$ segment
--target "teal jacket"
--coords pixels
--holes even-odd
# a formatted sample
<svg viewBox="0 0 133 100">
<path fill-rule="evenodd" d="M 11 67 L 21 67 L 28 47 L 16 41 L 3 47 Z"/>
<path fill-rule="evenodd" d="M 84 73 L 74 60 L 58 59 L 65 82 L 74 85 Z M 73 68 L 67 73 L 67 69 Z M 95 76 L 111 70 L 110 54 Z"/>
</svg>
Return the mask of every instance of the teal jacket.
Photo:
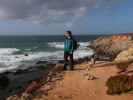
<svg viewBox="0 0 133 100">
<path fill-rule="evenodd" d="M 73 47 L 74 45 L 73 39 L 72 38 L 68 39 L 70 38 L 66 38 L 64 42 L 64 52 L 67 53 L 73 53 L 74 49 Z"/>
</svg>

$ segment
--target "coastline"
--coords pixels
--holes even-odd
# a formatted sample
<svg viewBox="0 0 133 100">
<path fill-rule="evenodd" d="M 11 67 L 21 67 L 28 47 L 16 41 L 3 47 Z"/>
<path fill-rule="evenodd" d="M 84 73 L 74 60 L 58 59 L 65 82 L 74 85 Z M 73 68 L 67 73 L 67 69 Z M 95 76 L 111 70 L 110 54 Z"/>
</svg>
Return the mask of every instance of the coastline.
<svg viewBox="0 0 133 100">
<path fill-rule="evenodd" d="M 52 77 L 48 74 L 52 73 L 54 74 L 59 71 L 60 67 L 62 72 L 63 68 L 62 70 L 63 62 L 63 60 L 58 60 L 60 61 L 52 61 L 54 62 L 50 61 L 49 62 L 45 61 L 39 61 L 36 63 L 37 64 L 31 67 L 26 68 L 28 69 L 19 69 L 15 71 L 1 73 L 0 76 L 0 80 L 2 80 L 1 83 L 3 84 L 7 83 L 5 84 L 7 85 L 1 86 L 0 94 L 1 96 L 0 100 L 5 100 L 6 98 L 16 94 L 20 94 L 24 92 L 28 86 L 32 85 L 33 82 L 37 82 L 37 83 L 41 81 L 38 81 L 44 79 L 44 83 L 46 83 L 50 80 L 47 80 L 48 77 Z M 85 57 L 83 58 L 82 58 L 75 60 L 75 63 L 81 63 L 88 60 L 89 59 L 91 58 L 89 57 Z M 6 78 L 7 80 L 4 79 Z"/>
<path fill-rule="evenodd" d="M 1 73 L 0 76 L 1 83 L 0 84 L 1 89 L 0 90 L 0 96 L 1 94 L 0 100 L 6 100 L 4 99 L 12 95 L 18 94 L 24 91 L 24 90 L 31 82 L 35 80 L 39 80 L 43 75 L 46 75 L 47 77 L 48 72 L 53 68 L 54 64 L 44 64 L 40 65 L 42 64 L 38 65 L 39 66 L 35 65 L 33 68 L 33 66 L 23 70 L 19 69 L 13 72 L 9 72 Z"/>
<path fill-rule="evenodd" d="M 22 99 L 27 100 L 25 99 L 34 100 L 82 100 L 83 97 L 86 100 L 90 99 L 95 100 L 99 100 L 99 96 L 100 97 L 104 100 L 132 100 L 131 98 L 133 97 L 133 93 L 127 93 L 127 91 L 121 91 L 121 94 L 111 95 L 107 93 L 107 90 L 113 88 L 113 87 L 118 89 L 118 91 L 124 87 L 121 87 L 122 80 L 117 81 L 113 80 L 113 82 L 118 82 L 116 87 L 115 83 L 111 84 L 115 85 L 110 88 L 107 86 L 107 82 L 108 82 L 110 78 L 115 77 L 113 78 L 120 76 L 123 80 L 124 76 L 123 75 L 127 76 L 129 81 L 125 81 L 125 83 L 129 86 L 125 87 L 128 88 L 133 89 L 133 83 L 132 79 L 133 73 L 133 66 L 128 64 L 128 65 L 130 65 L 126 68 L 126 72 L 119 73 L 119 71 L 118 64 L 112 62 L 116 62 L 114 58 L 120 58 L 120 63 L 122 63 L 122 67 L 125 67 L 127 64 L 123 63 L 123 58 L 127 57 L 127 55 L 132 57 L 132 48 L 130 49 L 128 48 L 132 47 L 132 36 L 124 35 L 117 35 L 115 36 L 105 37 L 103 38 L 101 37 L 96 40 L 95 39 L 91 45 L 91 47 L 96 51 L 96 55 L 100 61 L 97 61 L 95 65 L 93 66 L 90 65 L 90 57 L 85 57 L 81 59 L 77 59 L 74 69 L 74 71 L 63 71 L 63 62 L 59 63 L 59 62 L 54 65 L 52 69 L 48 71 L 47 75 L 44 74 L 43 76 L 36 80 L 31 81 L 28 85 L 24 90 L 23 92 L 17 94 L 9 97 L 7 100 L 17 100 Z M 125 40 L 124 44 L 120 45 L 117 45 L 118 42 L 120 44 L 124 42 L 122 41 Z M 105 59 L 109 57 L 109 60 Z M 119 52 L 120 54 L 122 56 L 119 56 Z M 39 62 L 42 63 L 44 62 Z"/>
<path fill-rule="evenodd" d="M 106 61 L 97 61 L 95 66 L 92 68 L 90 67 L 89 60 L 87 60 L 87 59 L 82 62 L 75 65 L 74 70 L 75 71 L 63 71 L 63 68 L 62 64 L 59 64 L 54 67 L 48 75 L 48 77 L 44 79 L 45 78 L 41 78 L 41 82 L 43 82 L 45 83 L 40 86 L 40 82 L 39 81 L 36 85 L 34 80 L 25 91 L 23 94 L 18 94 L 10 97 L 6 100 L 19 100 L 20 98 L 26 100 L 23 98 L 29 98 L 29 100 L 82 100 L 84 97 L 84 100 L 89 100 L 87 99 L 95 100 L 99 100 L 99 96 L 101 99 L 102 100 L 132 100 L 133 94 L 131 93 L 127 94 L 115 95 L 107 95 L 106 92 L 107 88 L 105 85 L 105 84 L 107 80 L 110 76 L 114 76 L 117 74 L 118 70 L 115 65 L 108 65 L 108 62 Z M 27 94 L 26 92 L 28 91 L 29 93 Z M 94 79 L 92 78 L 90 77 L 94 77 Z M 16 98 L 20 97 L 19 98 L 19 99 Z M 132 68 L 133 70 L 133 67 L 131 67 Z"/>
</svg>

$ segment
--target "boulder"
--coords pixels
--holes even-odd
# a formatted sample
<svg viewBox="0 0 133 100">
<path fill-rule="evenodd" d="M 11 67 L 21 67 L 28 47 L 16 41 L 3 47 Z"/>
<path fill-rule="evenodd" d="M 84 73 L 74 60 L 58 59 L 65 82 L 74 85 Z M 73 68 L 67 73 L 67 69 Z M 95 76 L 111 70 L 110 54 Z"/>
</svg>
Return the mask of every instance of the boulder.
<svg viewBox="0 0 133 100">
<path fill-rule="evenodd" d="M 25 56 L 29 56 L 26 52 L 24 55 Z"/>
<path fill-rule="evenodd" d="M 108 79 L 106 83 L 107 88 L 108 86 L 107 94 L 114 95 L 115 94 L 119 94 L 127 92 L 133 89 L 133 76 L 123 75 L 116 75 L 118 76 L 113 76 Z"/>
<path fill-rule="evenodd" d="M 116 56 L 118 54 L 122 51 L 127 49 L 132 46 L 133 46 L 133 33 L 129 33 L 131 34 L 121 34 L 109 36 L 101 37 L 93 41 L 92 42 L 89 47 L 93 49 L 97 55 L 102 55 L 110 57 L 110 59 L 114 59 Z"/>
<path fill-rule="evenodd" d="M 118 54 L 114 61 L 119 62 L 127 62 L 125 61 L 129 62 L 127 61 L 133 61 L 133 47 L 131 47 L 128 49 L 123 51 Z"/>
<path fill-rule="evenodd" d="M 8 77 L 6 76 L 0 76 L 0 89 L 5 89 L 10 83 L 10 81 Z"/>
<path fill-rule="evenodd" d="M 56 72 L 59 72 L 64 70 L 64 64 L 56 64 L 53 70 Z"/>
<path fill-rule="evenodd" d="M 11 96 L 6 99 L 7 100 L 16 100 L 21 99 L 17 97 L 19 96 L 15 95 L 13 96 Z"/>
<path fill-rule="evenodd" d="M 114 62 L 117 66 L 119 69 L 123 69 L 124 71 L 132 62 L 133 64 L 133 47 L 130 47 L 130 48 L 119 53 L 115 59 Z"/>
<path fill-rule="evenodd" d="M 40 84 L 35 81 L 34 81 L 26 88 L 24 93 L 29 94 L 33 93 L 33 92 L 41 87 L 41 84 Z"/>
</svg>

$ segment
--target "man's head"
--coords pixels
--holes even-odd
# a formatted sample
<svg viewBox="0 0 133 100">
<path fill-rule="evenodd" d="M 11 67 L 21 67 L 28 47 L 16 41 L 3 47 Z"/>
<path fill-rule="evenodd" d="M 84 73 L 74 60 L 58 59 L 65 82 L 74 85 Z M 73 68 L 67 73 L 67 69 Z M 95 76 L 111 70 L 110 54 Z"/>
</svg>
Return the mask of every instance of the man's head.
<svg viewBox="0 0 133 100">
<path fill-rule="evenodd" d="M 72 36 L 72 32 L 70 31 L 66 31 L 64 34 L 64 36 L 68 38 Z"/>
</svg>

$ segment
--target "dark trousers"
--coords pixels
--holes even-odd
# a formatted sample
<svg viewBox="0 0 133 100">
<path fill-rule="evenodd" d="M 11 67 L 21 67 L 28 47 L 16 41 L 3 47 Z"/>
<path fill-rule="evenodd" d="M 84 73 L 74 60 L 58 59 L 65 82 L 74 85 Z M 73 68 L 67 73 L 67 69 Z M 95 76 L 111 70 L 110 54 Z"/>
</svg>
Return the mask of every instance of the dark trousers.
<svg viewBox="0 0 133 100">
<path fill-rule="evenodd" d="M 72 54 L 68 53 L 65 52 L 64 55 L 64 61 L 65 61 L 64 65 L 64 69 L 68 69 L 66 68 L 68 64 L 72 70 L 73 68 L 74 61 L 73 58 L 73 52 Z"/>
</svg>

